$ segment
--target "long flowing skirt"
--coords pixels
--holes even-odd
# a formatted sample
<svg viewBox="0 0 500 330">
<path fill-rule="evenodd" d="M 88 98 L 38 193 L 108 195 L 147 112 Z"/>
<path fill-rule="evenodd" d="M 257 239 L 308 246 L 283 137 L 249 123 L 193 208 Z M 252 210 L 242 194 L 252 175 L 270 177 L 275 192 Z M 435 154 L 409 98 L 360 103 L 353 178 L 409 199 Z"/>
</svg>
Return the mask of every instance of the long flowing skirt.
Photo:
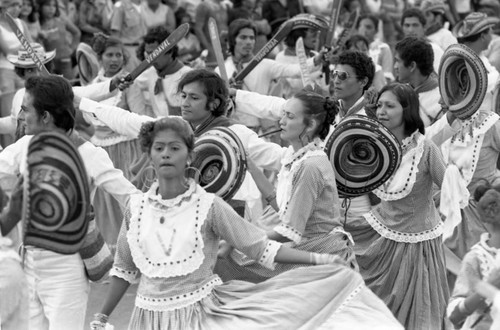
<svg viewBox="0 0 500 330">
<path fill-rule="evenodd" d="M 130 324 L 128 329 L 155 330 L 181 329 L 204 330 L 219 329 L 258 330 L 263 329 L 276 330 L 280 329 L 325 330 L 350 330 L 379 329 L 390 330 L 403 328 L 380 299 L 367 288 L 359 274 L 345 267 L 334 265 L 322 265 L 324 266 L 304 267 L 287 272 L 261 283 L 256 284 L 240 281 L 231 281 L 216 287 L 210 295 L 198 302 L 183 308 L 167 311 L 150 311 L 135 307 Z"/>
<path fill-rule="evenodd" d="M 214 272 L 220 276 L 223 281 L 236 280 L 242 280 L 257 283 L 265 280 L 292 269 L 305 266 L 301 264 L 277 264 L 274 270 L 271 270 L 262 266 L 256 262 L 250 259 L 237 250 L 235 250 L 226 258 L 218 258 Z M 352 245 L 348 235 L 342 232 L 331 232 L 323 235 L 318 235 L 312 238 L 304 239 L 298 244 L 292 242 L 284 243 L 285 245 L 299 250 L 325 254 L 334 254 L 340 256 L 353 270 L 358 267 Z"/>
<path fill-rule="evenodd" d="M 376 295 L 382 299 L 400 322 L 404 325 L 406 330 L 421 329 L 445 329 L 445 322 L 446 308 L 449 296 L 444 258 L 442 237 L 415 243 L 406 243 L 394 241 L 381 236 L 373 229 L 369 230 L 365 229 L 362 236 L 365 241 L 357 252 L 357 258 L 361 273 L 366 284 Z"/>
</svg>

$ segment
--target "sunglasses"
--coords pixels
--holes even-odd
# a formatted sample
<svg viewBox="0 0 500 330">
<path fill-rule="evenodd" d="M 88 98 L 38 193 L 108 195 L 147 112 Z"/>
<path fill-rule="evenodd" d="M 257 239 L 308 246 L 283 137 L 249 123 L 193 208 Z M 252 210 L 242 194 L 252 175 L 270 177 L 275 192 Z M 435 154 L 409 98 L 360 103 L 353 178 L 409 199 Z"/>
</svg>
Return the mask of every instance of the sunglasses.
<svg viewBox="0 0 500 330">
<path fill-rule="evenodd" d="M 344 81 L 351 77 L 350 74 L 344 71 L 333 70 L 332 72 L 331 70 L 331 76 L 332 80 L 336 78 L 337 76 L 340 81 Z M 353 76 L 356 77 L 358 76 Z"/>
</svg>

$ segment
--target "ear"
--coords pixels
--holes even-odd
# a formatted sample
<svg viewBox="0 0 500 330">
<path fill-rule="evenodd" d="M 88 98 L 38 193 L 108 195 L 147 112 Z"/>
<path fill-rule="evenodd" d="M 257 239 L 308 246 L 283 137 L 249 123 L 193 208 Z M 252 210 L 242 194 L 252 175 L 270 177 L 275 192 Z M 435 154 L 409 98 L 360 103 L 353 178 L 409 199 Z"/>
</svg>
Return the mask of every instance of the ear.
<svg viewBox="0 0 500 330">
<path fill-rule="evenodd" d="M 212 113 L 214 111 L 220 106 L 221 102 L 219 99 L 216 99 L 212 101 L 209 104 L 209 109 Z"/>
<path fill-rule="evenodd" d="M 417 66 L 416 62 L 412 61 L 409 66 L 410 71 L 413 72 L 416 70 Z"/>
<path fill-rule="evenodd" d="M 365 78 L 358 80 L 362 83 L 363 87 L 366 87 L 368 83 L 368 77 L 363 77 Z"/>
<path fill-rule="evenodd" d="M 44 111 L 41 117 L 43 123 L 45 124 L 49 124 L 52 119 L 52 118 L 51 114 L 47 111 Z"/>
<path fill-rule="evenodd" d="M 314 133 L 317 129 L 319 124 L 317 120 L 313 118 L 311 119 L 310 119 L 309 123 L 306 129 L 306 131 L 310 133 Z"/>
</svg>

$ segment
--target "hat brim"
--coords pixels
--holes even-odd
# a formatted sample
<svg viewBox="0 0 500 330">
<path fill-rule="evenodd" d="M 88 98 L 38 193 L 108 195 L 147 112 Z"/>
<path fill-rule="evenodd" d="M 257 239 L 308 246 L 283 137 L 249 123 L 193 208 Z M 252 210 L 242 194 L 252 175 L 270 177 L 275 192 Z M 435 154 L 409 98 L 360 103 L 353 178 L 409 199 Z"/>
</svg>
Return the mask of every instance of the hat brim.
<svg viewBox="0 0 500 330">
<path fill-rule="evenodd" d="M 488 86 L 488 73 L 483 62 L 475 52 L 468 47 L 462 44 L 456 44 L 449 46 L 442 57 L 439 69 L 439 88 L 444 103 L 448 108 L 452 112 L 460 119 L 466 119 L 473 115 L 480 107 L 485 97 Z"/>
<path fill-rule="evenodd" d="M 23 60 L 19 59 L 18 55 L 14 55 L 10 54 L 11 55 L 7 55 L 7 60 L 15 66 L 17 67 L 24 68 L 29 68 L 38 67 L 35 63 L 31 58 Z M 39 60 L 41 60 L 44 65 L 54 59 L 56 52 L 54 49 L 53 51 L 49 51 L 45 53 L 45 57 Z"/>
<path fill-rule="evenodd" d="M 247 165 L 244 148 L 239 138 L 234 132 L 227 128 L 222 127 L 218 127 L 208 131 L 200 136 L 196 141 L 194 151 L 195 157 L 191 165 L 195 170 L 188 175 L 192 177 L 207 191 L 215 194 L 227 201 L 231 199 L 241 186 L 245 178 Z"/>
<path fill-rule="evenodd" d="M 80 43 L 77 48 L 76 52 L 76 56 L 79 73 L 81 81 L 84 85 L 91 83 L 98 75 L 99 67 L 99 62 L 96 54 L 88 44 L 84 43 Z"/>
<path fill-rule="evenodd" d="M 83 243 L 83 239 L 87 231 L 88 221 L 87 217 L 90 207 L 90 191 L 85 167 L 80 155 L 74 144 L 69 138 L 62 134 L 54 132 L 43 132 L 33 136 L 28 147 L 27 170 L 24 180 L 23 219 L 28 222 L 25 240 L 25 244 L 29 244 L 40 247 L 47 247 L 56 252 L 65 253 L 74 252 Z"/>
<path fill-rule="evenodd" d="M 453 29 L 453 35 L 457 38 L 465 38 L 479 33 L 483 31 L 500 23 L 500 19 L 495 17 L 492 17 L 488 16 L 483 20 L 476 25 L 469 33 L 463 33 L 464 20 L 461 21 L 457 23 Z"/>
<path fill-rule="evenodd" d="M 339 196 L 343 198 L 360 196 L 370 192 L 386 182 L 398 168 L 402 158 L 401 147 L 396 137 L 384 126 L 376 120 L 360 115 L 353 115 L 344 119 L 338 124 L 326 143 L 325 150 L 334 169 Z"/>
</svg>

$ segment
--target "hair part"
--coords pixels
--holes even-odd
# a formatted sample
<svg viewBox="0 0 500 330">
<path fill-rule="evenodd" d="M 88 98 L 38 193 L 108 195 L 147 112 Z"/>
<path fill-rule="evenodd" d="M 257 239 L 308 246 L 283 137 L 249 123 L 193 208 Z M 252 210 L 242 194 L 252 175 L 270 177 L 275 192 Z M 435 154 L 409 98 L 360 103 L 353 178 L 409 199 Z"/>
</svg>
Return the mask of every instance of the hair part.
<svg viewBox="0 0 500 330">
<path fill-rule="evenodd" d="M 74 96 L 72 87 L 68 81 L 62 77 L 54 75 L 48 76 L 33 76 L 28 78 L 25 83 L 26 92 L 32 96 L 33 100 L 33 106 L 40 117 L 46 110 L 53 118 L 55 126 L 66 131 L 73 129 L 75 125 L 75 118 L 76 112 L 73 103 Z"/>
<path fill-rule="evenodd" d="M 421 134 L 425 134 L 425 127 L 419 112 L 419 102 L 418 95 L 412 87 L 408 84 L 397 83 L 393 83 L 383 87 L 380 91 L 377 98 L 377 102 L 382 94 L 385 92 L 390 92 L 394 94 L 401 105 L 403 109 L 403 114 L 404 132 L 405 136 L 409 136 L 418 130 Z"/>
<path fill-rule="evenodd" d="M 434 52 L 430 43 L 420 38 L 412 37 L 407 37 L 400 41 L 396 44 L 395 49 L 398 54 L 403 61 L 403 64 L 407 67 L 413 62 L 415 62 L 417 67 L 422 75 L 429 76 L 434 70 Z"/>
<path fill-rule="evenodd" d="M 218 117 L 226 114 L 227 101 L 229 96 L 229 92 L 226 84 L 220 76 L 214 72 L 206 69 L 195 69 L 185 73 L 182 77 L 178 84 L 178 92 L 180 93 L 186 85 L 196 82 L 200 83 L 204 89 L 204 93 L 207 97 L 207 110 L 211 111 L 213 116 Z M 216 100 L 218 100 L 218 106 Z"/>
<path fill-rule="evenodd" d="M 190 155 L 194 149 L 194 133 L 189 123 L 180 117 L 174 116 L 170 117 L 166 117 L 153 121 L 146 122 L 142 124 L 138 137 L 140 142 L 141 148 L 143 152 L 150 153 L 154 140 L 159 132 L 170 130 L 174 131 L 182 140 L 186 146 Z"/>
</svg>

